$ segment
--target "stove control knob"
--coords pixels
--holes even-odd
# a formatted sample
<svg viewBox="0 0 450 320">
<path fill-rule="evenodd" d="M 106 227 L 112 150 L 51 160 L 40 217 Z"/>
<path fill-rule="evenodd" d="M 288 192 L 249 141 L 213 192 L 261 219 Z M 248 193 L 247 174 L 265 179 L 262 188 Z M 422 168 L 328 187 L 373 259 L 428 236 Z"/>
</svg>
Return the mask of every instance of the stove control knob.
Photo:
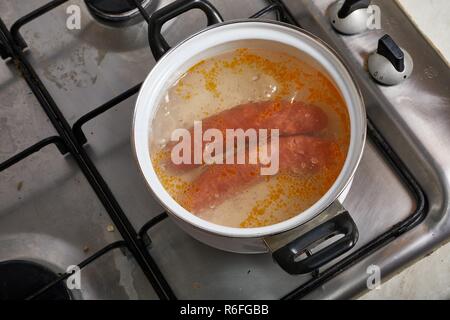
<svg viewBox="0 0 450 320">
<path fill-rule="evenodd" d="M 384 35 L 379 41 L 377 51 L 373 53 L 369 56 L 368 63 L 369 72 L 373 77 L 375 79 L 382 84 L 387 85 L 395 85 L 400 83 L 409 77 L 413 70 L 413 60 L 407 51 L 399 47 L 389 35 Z"/>
<path fill-rule="evenodd" d="M 332 4 L 329 9 L 329 18 L 331 23 L 336 30 L 344 34 L 352 35 L 366 31 L 370 15 L 368 10 L 371 0 L 341 0 Z"/>
</svg>

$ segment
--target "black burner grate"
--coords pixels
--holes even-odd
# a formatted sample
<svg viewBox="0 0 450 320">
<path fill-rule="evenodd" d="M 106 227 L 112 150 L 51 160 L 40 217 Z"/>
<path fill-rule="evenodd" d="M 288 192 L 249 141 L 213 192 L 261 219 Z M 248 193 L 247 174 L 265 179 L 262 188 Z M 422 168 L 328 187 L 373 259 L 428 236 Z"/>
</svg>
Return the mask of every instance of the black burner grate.
<svg viewBox="0 0 450 320">
<path fill-rule="evenodd" d="M 39 142 L 0 164 L 0 172 L 4 170 L 49 144 L 55 144 L 63 154 L 70 153 L 81 169 L 118 229 L 124 240 L 112 243 L 77 265 L 82 268 L 111 250 L 125 247 L 129 249 L 158 295 L 162 299 L 177 299 L 166 279 L 147 249 L 150 240 L 147 233 L 152 227 L 166 218 L 167 214 L 163 213 L 149 221 L 138 232 L 134 229 L 109 188 L 83 147 L 87 140 L 82 130 L 82 126 L 87 122 L 112 108 L 138 92 L 142 83 L 136 85 L 85 115 L 75 122 L 72 128 L 62 114 L 59 108 L 22 51 L 28 46 L 21 36 L 19 31 L 22 26 L 38 18 L 47 12 L 69 0 L 54 0 L 17 20 L 9 31 L 0 17 L 0 52 L 3 58 L 12 58 L 15 62 L 32 91 L 44 109 L 59 135 L 54 137 L 50 137 Z M 389 145 L 368 119 L 368 135 L 384 156 L 401 179 L 416 198 L 417 204 L 415 211 L 404 221 L 396 225 L 380 236 L 346 257 L 335 265 L 321 272 L 315 271 L 312 279 L 281 299 L 293 299 L 302 297 L 357 262 L 418 224 L 426 217 L 427 201 L 422 189 Z M 268 6 L 255 14 L 250 18 L 258 18 L 270 13 L 276 13 L 278 20 L 298 26 L 298 24 L 284 5 L 281 0 L 267 0 Z M 44 298 L 56 288 L 60 287 L 63 281 L 71 275 L 66 273 L 56 278 L 48 279 L 47 284 L 42 283 L 42 288 L 21 298 L 35 299 Z M 140 0 L 129 0 L 128 3 L 134 3 L 146 22 L 149 23 L 151 18 L 142 6 Z"/>
</svg>

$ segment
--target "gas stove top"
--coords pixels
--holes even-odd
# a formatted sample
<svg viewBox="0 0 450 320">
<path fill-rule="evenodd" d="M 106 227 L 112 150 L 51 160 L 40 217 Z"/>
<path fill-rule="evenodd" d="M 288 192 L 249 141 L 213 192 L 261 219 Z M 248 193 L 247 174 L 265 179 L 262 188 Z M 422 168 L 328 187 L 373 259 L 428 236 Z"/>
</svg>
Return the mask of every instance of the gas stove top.
<svg viewBox="0 0 450 320">
<path fill-rule="evenodd" d="M 371 1 L 381 9 L 381 28 L 347 37 L 337 33 L 330 24 L 327 13 L 331 0 L 292 0 L 210 1 L 226 20 L 261 16 L 298 25 L 320 37 L 337 50 L 352 71 L 363 92 L 369 118 L 369 138 L 362 161 L 344 204 L 357 224 L 360 234 L 358 243 L 351 251 L 310 275 L 290 276 L 273 262 L 270 255 L 244 255 L 222 252 L 197 242 L 174 225 L 148 191 L 133 158 L 130 143 L 130 130 L 134 103 L 141 84 L 155 63 L 148 44 L 146 20 L 154 10 L 173 1 L 131 1 L 141 7 L 119 6 L 110 9 L 102 7 L 105 1 L 7 1 L 0 2 L 0 50 L 6 61 L 0 64 L 0 268 L 6 268 L 17 281 L 27 283 L 20 292 L 0 292 L 0 298 L 49 298 L 59 290 L 58 298 L 67 298 L 61 284 L 67 285 L 71 299 L 220 299 L 351 298 L 366 290 L 372 265 L 379 268 L 383 280 L 450 239 L 450 222 L 448 205 L 450 170 L 450 95 L 448 66 L 419 33 L 394 1 Z M 380 86 L 368 73 L 366 63 L 369 54 L 376 50 L 378 41 L 386 32 L 410 53 L 415 63 L 412 76 L 397 86 Z M 207 19 L 193 10 L 165 24 L 164 35 L 171 45 L 204 28 Z M 36 270 L 43 276 L 38 279 L 15 272 L 12 264 Z M 69 18 L 80 11 L 80 28 Z M 78 284 L 71 274 L 77 267 L 81 268 Z"/>
</svg>

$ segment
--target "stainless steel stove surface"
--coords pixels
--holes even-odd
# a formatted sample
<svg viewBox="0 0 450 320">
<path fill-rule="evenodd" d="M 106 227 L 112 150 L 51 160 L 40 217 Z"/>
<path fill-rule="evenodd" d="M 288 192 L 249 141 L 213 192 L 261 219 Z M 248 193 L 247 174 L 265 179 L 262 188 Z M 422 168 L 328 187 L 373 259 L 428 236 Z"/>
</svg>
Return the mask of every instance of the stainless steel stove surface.
<svg viewBox="0 0 450 320">
<path fill-rule="evenodd" d="M 0 261 L 21 260 L 36 262 L 57 273 L 64 273 L 69 265 L 76 265 L 112 243 L 113 247 L 81 270 L 81 289 L 70 291 L 74 299 L 100 299 L 211 298 L 215 299 L 341 298 L 353 297 L 366 290 L 367 268 L 373 264 L 380 267 L 382 278 L 391 275 L 450 239 L 449 196 L 450 158 L 450 76 L 447 65 L 424 39 L 393 1 L 371 1 L 381 7 L 383 29 L 344 37 L 333 31 L 325 13 L 332 0 L 283 0 L 284 4 L 298 24 L 325 40 L 343 56 L 362 89 L 370 119 L 406 166 L 401 173 L 391 165 L 389 155 L 372 133 L 345 204 L 361 232 L 358 244 L 344 256 L 352 258 L 337 268 L 339 258 L 312 275 L 290 276 L 275 264 L 270 255 L 244 255 L 222 252 L 197 242 L 182 231 L 169 219 L 147 224 L 164 211 L 147 189 L 134 160 L 130 144 L 130 128 L 137 89 L 155 63 L 148 44 L 146 23 L 141 21 L 134 25 L 112 28 L 93 19 L 84 2 L 75 0 L 69 2 L 57 0 L 53 9 L 24 25 L 20 32 L 28 47 L 21 59 L 16 45 L 15 61 L 0 63 L 0 164 L 41 140 L 62 133 L 55 129 L 50 118 L 44 111 L 40 88 L 31 90 L 25 79 L 30 79 L 29 70 L 22 60 L 29 61 L 71 128 L 87 113 L 133 87 L 122 102 L 89 120 L 81 127 L 88 141 L 83 147 L 70 145 L 64 157 L 52 143 L 11 166 L 0 167 Z M 387 32 L 411 53 L 416 67 L 411 78 L 397 86 L 383 87 L 373 81 L 365 67 L 368 54 L 376 49 L 377 40 Z M 205 26 L 206 20 L 198 11 L 185 14 L 167 24 L 164 33 L 171 45 Z M 226 20 L 249 17 L 269 4 L 264 0 L 212 1 Z M 13 1 L 7 0 L 0 3 L 0 17 L 9 29 L 16 20 L 48 2 L 44 0 Z M 81 10 L 81 29 L 70 30 L 66 26 L 69 5 L 77 5 Z M 426 202 L 412 192 L 403 175 L 406 167 L 425 192 Z M 111 201 L 107 189 L 92 171 L 94 165 L 118 202 Z M 150 11 L 172 1 L 153 1 Z M 146 225 L 150 227 L 147 237 L 136 232 Z M 402 229 L 397 225 L 406 220 L 407 224 Z M 272 12 L 266 18 L 276 18 Z"/>
</svg>

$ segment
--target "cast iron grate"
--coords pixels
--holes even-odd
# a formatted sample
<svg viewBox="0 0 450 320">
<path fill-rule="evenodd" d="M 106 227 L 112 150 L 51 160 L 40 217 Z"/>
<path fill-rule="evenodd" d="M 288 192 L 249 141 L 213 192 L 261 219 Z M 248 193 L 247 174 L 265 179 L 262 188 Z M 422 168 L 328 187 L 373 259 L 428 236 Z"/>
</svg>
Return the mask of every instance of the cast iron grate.
<svg viewBox="0 0 450 320">
<path fill-rule="evenodd" d="M 140 230 L 136 231 L 121 208 L 113 194 L 82 146 L 88 141 L 82 130 L 84 124 L 139 92 L 142 83 L 139 83 L 78 119 L 71 127 L 23 52 L 27 45 L 20 33 L 20 27 L 40 17 L 49 11 L 69 0 L 53 0 L 16 21 L 9 31 L 0 16 L 0 52 L 3 59 L 12 58 L 22 73 L 24 78 L 46 113 L 59 135 L 53 136 L 40 141 L 0 164 L 0 172 L 47 146 L 53 144 L 58 148 L 62 155 L 69 153 L 75 160 L 89 182 L 122 236 L 124 241 L 117 241 L 108 245 L 85 260 L 78 265 L 81 269 L 112 250 L 120 248 L 127 248 L 136 260 L 160 299 L 177 299 L 171 287 L 148 250 L 148 246 L 151 242 L 147 234 L 150 229 L 168 216 L 165 212 L 155 217 L 143 225 Z M 389 230 L 327 269 L 314 272 L 312 279 L 286 295 L 281 299 L 297 299 L 302 297 L 405 232 L 416 226 L 425 218 L 427 211 L 427 201 L 424 193 L 420 186 L 387 142 L 368 118 L 368 136 L 383 155 L 413 195 L 417 204 L 416 208 L 407 219 L 395 225 Z M 277 20 L 299 26 L 281 0 L 267 0 L 268 5 L 249 18 L 259 18 L 269 13 L 275 13 Z M 72 274 L 66 273 L 57 277 L 41 288 L 23 299 L 36 299 L 42 297 L 66 280 Z M 145 20 L 148 24 L 151 18 L 137 0 L 131 0 L 139 10 Z"/>
</svg>

